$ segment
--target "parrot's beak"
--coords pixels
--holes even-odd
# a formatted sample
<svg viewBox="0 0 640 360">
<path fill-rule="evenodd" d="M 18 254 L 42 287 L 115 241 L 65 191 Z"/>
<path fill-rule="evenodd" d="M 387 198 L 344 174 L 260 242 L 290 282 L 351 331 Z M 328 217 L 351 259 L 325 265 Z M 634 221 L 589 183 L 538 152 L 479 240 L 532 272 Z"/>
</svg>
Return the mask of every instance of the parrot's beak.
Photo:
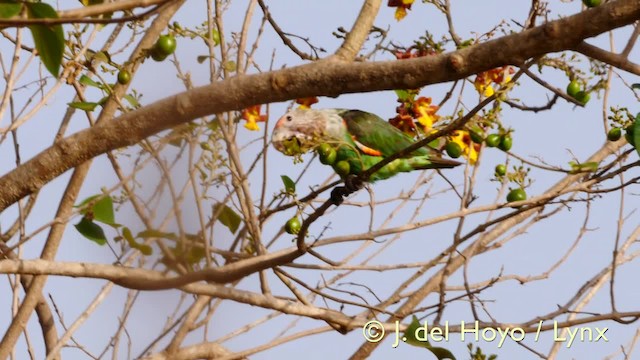
<svg viewBox="0 0 640 360">
<path fill-rule="evenodd" d="M 283 149 L 281 152 L 285 154 L 285 155 L 292 156 L 298 155 L 304 153 L 304 152 L 301 147 L 301 143 L 299 139 L 294 136 L 281 142 Z"/>
<path fill-rule="evenodd" d="M 299 155 L 306 152 L 303 148 L 302 144 L 300 139 L 294 135 L 287 138 L 282 138 L 274 139 L 273 142 L 274 147 L 280 152 L 288 156 L 294 156 Z"/>
</svg>

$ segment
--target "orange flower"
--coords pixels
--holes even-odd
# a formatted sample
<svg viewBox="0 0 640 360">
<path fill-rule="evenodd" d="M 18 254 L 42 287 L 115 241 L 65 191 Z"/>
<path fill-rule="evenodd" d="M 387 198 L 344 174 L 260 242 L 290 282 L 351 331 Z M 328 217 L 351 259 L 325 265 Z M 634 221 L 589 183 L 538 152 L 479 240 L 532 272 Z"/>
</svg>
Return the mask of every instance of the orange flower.
<svg viewBox="0 0 640 360">
<path fill-rule="evenodd" d="M 265 122 L 267 118 L 266 115 L 260 115 L 261 105 L 255 105 L 247 108 L 242 111 L 241 115 L 242 119 L 246 120 L 244 127 L 252 131 L 257 131 L 260 129 L 256 122 Z"/>
<path fill-rule="evenodd" d="M 416 129 L 415 124 L 412 117 L 406 113 L 402 113 L 397 115 L 396 117 L 389 120 L 389 123 L 400 130 L 410 135 L 416 135 Z"/>
<path fill-rule="evenodd" d="M 296 99 L 296 103 L 300 105 L 299 108 L 302 109 L 309 109 L 311 106 L 319 101 L 317 97 L 308 97 L 306 98 L 302 98 Z"/>
<path fill-rule="evenodd" d="M 415 0 L 389 0 L 388 2 L 388 6 L 391 7 L 396 7 L 395 15 L 395 19 L 399 21 L 403 19 L 407 14 L 407 10 L 410 10 L 412 5 Z"/>
<path fill-rule="evenodd" d="M 481 148 L 481 145 L 473 142 L 468 132 L 463 130 L 456 130 L 450 137 L 450 141 L 457 143 L 461 147 L 463 156 L 466 157 L 471 165 L 475 165 Z"/>
<path fill-rule="evenodd" d="M 497 68 L 478 74 L 477 75 L 474 81 L 474 86 L 478 92 L 482 95 L 486 97 L 492 96 L 495 92 L 492 86 L 492 83 L 502 85 L 510 81 L 511 79 L 510 75 L 515 72 L 513 68 L 509 66 Z"/>
<path fill-rule="evenodd" d="M 422 125 L 425 132 L 429 131 L 433 127 L 433 123 L 437 121 L 441 117 L 435 114 L 438 109 L 438 105 L 431 105 L 432 99 L 429 97 L 420 97 L 414 101 L 412 108 L 414 114 L 419 123 Z"/>
</svg>

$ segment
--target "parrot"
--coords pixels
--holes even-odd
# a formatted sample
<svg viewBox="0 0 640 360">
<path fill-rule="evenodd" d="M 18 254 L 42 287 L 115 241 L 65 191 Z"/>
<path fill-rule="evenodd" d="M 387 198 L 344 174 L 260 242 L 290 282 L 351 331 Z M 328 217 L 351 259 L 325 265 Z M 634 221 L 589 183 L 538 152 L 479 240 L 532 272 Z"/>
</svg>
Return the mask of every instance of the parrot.
<svg viewBox="0 0 640 360">
<path fill-rule="evenodd" d="M 332 166 L 334 170 L 343 180 L 367 170 L 383 159 L 404 149 L 414 143 L 414 139 L 375 114 L 359 110 L 297 108 L 288 112 L 277 121 L 272 136 L 272 143 L 279 152 L 289 156 L 297 156 L 313 150 L 317 151 L 323 164 Z M 390 178 L 401 172 L 409 172 L 414 170 L 452 168 L 460 164 L 459 162 L 442 158 L 434 148 L 422 147 L 406 156 L 393 160 L 371 175 L 366 181 L 373 182 Z"/>
</svg>

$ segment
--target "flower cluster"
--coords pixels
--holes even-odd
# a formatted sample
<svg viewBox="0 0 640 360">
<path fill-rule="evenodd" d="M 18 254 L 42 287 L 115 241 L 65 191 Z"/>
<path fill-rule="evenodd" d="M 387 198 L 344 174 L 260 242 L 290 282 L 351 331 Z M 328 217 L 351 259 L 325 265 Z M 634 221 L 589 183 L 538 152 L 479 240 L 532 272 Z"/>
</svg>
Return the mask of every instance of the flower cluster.
<svg viewBox="0 0 640 360">
<path fill-rule="evenodd" d="M 492 85 L 494 83 L 499 85 L 503 85 L 511 80 L 511 75 L 515 72 L 513 68 L 509 66 L 504 66 L 487 71 L 476 75 L 476 79 L 474 81 L 474 85 L 477 91 L 482 95 L 486 97 L 492 96 L 495 92 Z"/>
<path fill-rule="evenodd" d="M 410 10 L 412 5 L 413 4 L 415 0 L 388 0 L 388 6 L 391 7 L 396 7 L 395 15 L 395 19 L 399 21 L 403 19 L 407 14 L 407 10 Z"/>
<path fill-rule="evenodd" d="M 242 110 L 241 115 L 242 119 L 246 120 L 244 127 L 252 131 L 257 131 L 261 128 L 256 124 L 259 122 L 264 122 L 267 120 L 267 116 L 260 113 L 261 109 L 261 105 L 255 105 Z"/>
<path fill-rule="evenodd" d="M 441 117 L 435 113 L 439 110 L 437 105 L 433 105 L 431 97 L 420 97 L 414 100 L 417 90 L 413 93 L 407 90 L 406 94 L 401 95 L 398 100 L 401 104 L 396 108 L 397 116 L 388 121 L 395 127 L 410 135 L 415 136 L 419 132 L 424 133 L 430 131 L 434 123 Z"/>
<path fill-rule="evenodd" d="M 465 130 L 455 130 L 450 137 L 450 141 L 454 142 L 458 144 L 462 150 L 462 155 L 467 158 L 471 165 L 475 165 L 481 148 L 481 144 L 473 142 L 469 132 Z"/>
</svg>

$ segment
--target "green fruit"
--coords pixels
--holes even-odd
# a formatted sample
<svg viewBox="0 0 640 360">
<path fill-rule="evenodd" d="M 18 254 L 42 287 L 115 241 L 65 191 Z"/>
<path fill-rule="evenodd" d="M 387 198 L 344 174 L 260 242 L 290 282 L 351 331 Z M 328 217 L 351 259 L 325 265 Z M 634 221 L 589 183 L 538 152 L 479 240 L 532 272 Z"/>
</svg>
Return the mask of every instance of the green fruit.
<svg viewBox="0 0 640 360">
<path fill-rule="evenodd" d="M 587 92 L 583 91 L 579 91 L 576 95 L 575 98 L 576 100 L 584 105 L 590 100 L 590 94 Z"/>
<path fill-rule="evenodd" d="M 622 135 L 622 133 L 621 128 L 615 127 L 614 127 L 610 129 L 607 134 L 607 137 L 609 141 L 616 141 L 620 139 Z"/>
<path fill-rule="evenodd" d="M 131 79 L 131 74 L 125 69 L 123 69 L 118 72 L 117 79 L 118 83 L 125 85 L 129 83 Z"/>
<path fill-rule="evenodd" d="M 165 54 L 160 52 L 156 47 L 152 48 L 150 53 L 153 60 L 157 61 L 158 62 L 164 61 L 167 57 L 168 55 Z"/>
<path fill-rule="evenodd" d="M 294 234 L 294 235 L 299 233 L 301 228 L 301 224 L 300 220 L 296 217 L 293 217 L 287 221 L 284 228 L 286 232 L 290 234 Z"/>
<path fill-rule="evenodd" d="M 316 149 L 317 153 L 321 156 L 327 156 L 330 152 L 332 149 L 332 148 L 329 144 L 325 143 L 321 143 Z"/>
<path fill-rule="evenodd" d="M 342 160 L 337 162 L 334 164 L 334 169 L 340 176 L 345 177 L 350 174 L 350 165 L 348 161 L 346 160 Z"/>
<path fill-rule="evenodd" d="M 451 141 L 447 143 L 445 148 L 448 155 L 452 158 L 459 158 L 462 153 L 462 149 L 461 147 L 458 143 Z"/>
<path fill-rule="evenodd" d="M 474 143 L 481 144 L 484 140 L 482 133 L 478 131 L 472 130 L 470 130 L 469 133 L 471 139 Z"/>
<path fill-rule="evenodd" d="M 491 134 L 486 137 L 485 142 L 488 147 L 496 147 L 500 144 L 501 140 L 501 139 L 500 135 L 496 134 Z"/>
<path fill-rule="evenodd" d="M 504 176 L 506 173 L 507 169 L 505 165 L 503 164 L 498 164 L 495 168 L 495 174 L 499 176 Z"/>
<path fill-rule="evenodd" d="M 175 50 L 177 46 L 176 39 L 171 35 L 161 35 L 154 45 L 155 49 L 166 56 L 171 55 Z"/>
<path fill-rule="evenodd" d="M 321 163 L 325 165 L 332 165 L 334 164 L 336 160 L 337 154 L 336 150 L 331 147 L 330 145 L 326 144 L 321 144 L 317 149 Z"/>
<path fill-rule="evenodd" d="M 580 84 L 575 80 L 572 80 L 568 85 L 566 91 L 568 95 L 574 98 L 577 96 L 577 95 L 581 90 Z"/>
<path fill-rule="evenodd" d="M 508 203 L 509 202 L 521 201 L 526 200 L 527 196 L 525 191 L 521 188 L 515 188 L 517 189 L 512 189 L 508 194 L 506 199 Z"/>
<path fill-rule="evenodd" d="M 635 146 L 633 129 L 633 125 L 631 125 L 625 128 L 625 138 L 630 145 Z"/>
<path fill-rule="evenodd" d="M 500 142 L 498 145 L 499 150 L 508 151 L 512 148 L 512 145 L 513 141 L 511 137 L 507 135 L 505 135 L 500 138 Z"/>
<path fill-rule="evenodd" d="M 598 6 L 601 4 L 601 0 L 583 0 L 582 2 L 589 8 Z"/>
</svg>

